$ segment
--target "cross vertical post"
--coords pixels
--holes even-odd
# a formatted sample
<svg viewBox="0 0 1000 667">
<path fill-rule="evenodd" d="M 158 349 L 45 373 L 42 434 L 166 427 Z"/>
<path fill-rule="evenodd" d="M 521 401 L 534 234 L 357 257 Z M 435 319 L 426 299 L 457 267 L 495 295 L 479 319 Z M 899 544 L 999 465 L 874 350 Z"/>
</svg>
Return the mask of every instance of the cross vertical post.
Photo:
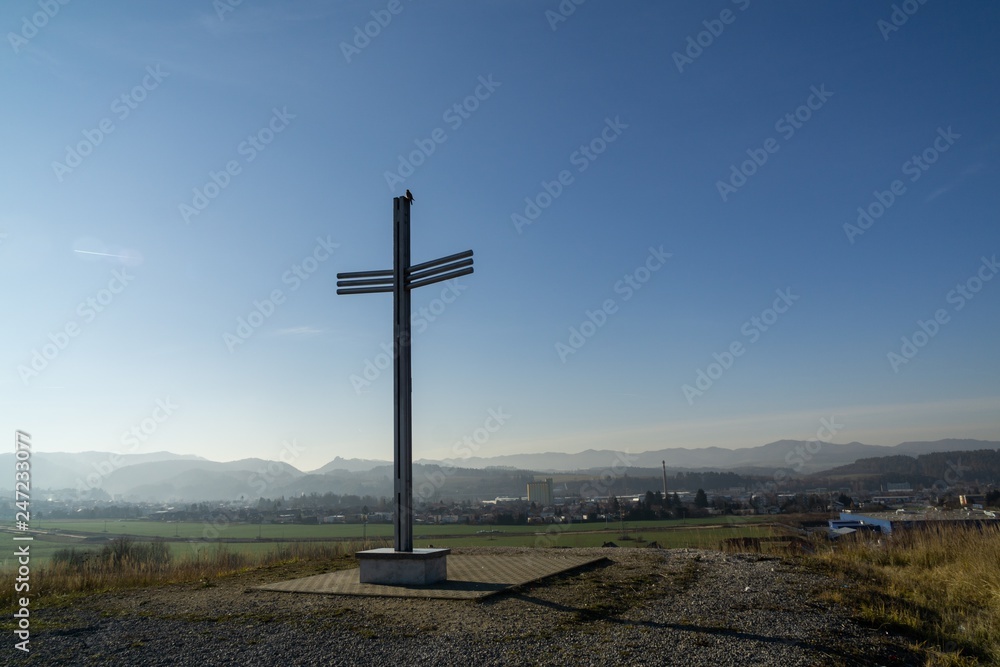
<svg viewBox="0 0 1000 667">
<path fill-rule="evenodd" d="M 446 557 L 450 549 L 413 549 L 412 417 L 411 330 L 411 290 L 473 273 L 473 251 L 469 250 L 415 265 L 410 265 L 410 215 L 412 200 L 409 196 L 393 198 L 393 269 L 338 273 L 337 294 L 393 293 L 394 418 L 394 549 L 376 549 L 359 552 L 357 556 L 361 564 L 361 582 L 385 584 L 425 584 L 446 579 Z"/>
<path fill-rule="evenodd" d="M 410 264 L 410 200 L 404 197 L 394 198 L 394 256 L 393 277 L 394 313 L 394 489 L 395 498 L 394 547 L 397 552 L 413 552 L 412 514 L 412 402 L 410 292 L 406 283 Z"/>
</svg>

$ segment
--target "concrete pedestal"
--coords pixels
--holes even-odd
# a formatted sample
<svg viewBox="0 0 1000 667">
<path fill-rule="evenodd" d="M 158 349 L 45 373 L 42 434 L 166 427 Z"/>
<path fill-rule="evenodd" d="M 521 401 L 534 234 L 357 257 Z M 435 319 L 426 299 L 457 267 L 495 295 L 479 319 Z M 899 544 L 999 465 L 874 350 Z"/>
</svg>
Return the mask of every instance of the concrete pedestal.
<svg viewBox="0 0 1000 667">
<path fill-rule="evenodd" d="M 390 548 L 382 548 L 357 552 L 356 557 L 360 564 L 360 583 L 367 583 L 387 585 L 427 585 L 447 580 L 447 559 L 450 549 L 415 549 L 411 552 L 398 552 Z"/>
</svg>

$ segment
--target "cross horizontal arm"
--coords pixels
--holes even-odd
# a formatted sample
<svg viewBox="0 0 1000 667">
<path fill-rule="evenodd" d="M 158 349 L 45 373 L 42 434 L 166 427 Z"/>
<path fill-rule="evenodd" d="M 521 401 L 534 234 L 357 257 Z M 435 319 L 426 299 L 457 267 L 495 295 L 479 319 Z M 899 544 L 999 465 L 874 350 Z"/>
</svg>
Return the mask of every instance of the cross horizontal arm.
<svg viewBox="0 0 1000 667">
<path fill-rule="evenodd" d="M 357 294 L 378 293 L 390 293 L 394 291 L 392 285 L 387 287 L 371 287 L 349 288 L 337 289 L 337 295 Z"/>
<path fill-rule="evenodd" d="M 339 287 L 345 287 L 368 286 L 373 285 L 392 286 L 394 282 L 394 278 L 374 278 L 372 279 L 362 280 L 358 279 L 344 280 L 338 280 L 337 285 Z"/>
<path fill-rule="evenodd" d="M 458 277 L 471 274 L 474 272 L 474 267 L 469 267 L 423 280 L 417 281 L 406 285 L 406 289 L 412 290 L 413 289 Z"/>
<path fill-rule="evenodd" d="M 423 271 L 415 273 L 410 273 L 408 277 L 408 282 L 420 280 L 443 273 L 474 265 L 473 264 L 474 259 L 470 259 L 439 266 Z"/>
<path fill-rule="evenodd" d="M 386 277 L 392 278 L 393 270 L 378 270 L 376 271 L 348 272 L 338 273 L 336 278 L 341 279 L 365 278 Z"/>
<path fill-rule="evenodd" d="M 407 271 L 410 274 L 417 272 L 436 266 L 458 260 L 468 258 L 473 256 L 473 250 L 469 250 L 419 264 L 410 266 Z"/>
</svg>

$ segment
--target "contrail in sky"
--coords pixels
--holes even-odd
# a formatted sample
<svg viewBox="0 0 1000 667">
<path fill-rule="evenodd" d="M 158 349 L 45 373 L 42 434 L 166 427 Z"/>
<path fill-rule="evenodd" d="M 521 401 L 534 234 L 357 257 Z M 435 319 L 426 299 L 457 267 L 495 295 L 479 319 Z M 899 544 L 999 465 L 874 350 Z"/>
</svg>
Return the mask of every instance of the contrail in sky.
<svg viewBox="0 0 1000 667">
<path fill-rule="evenodd" d="M 80 250 L 74 250 L 74 252 L 85 254 L 97 255 L 102 256 L 122 258 L 128 258 L 128 256 L 124 255 L 108 253 Z"/>
</svg>

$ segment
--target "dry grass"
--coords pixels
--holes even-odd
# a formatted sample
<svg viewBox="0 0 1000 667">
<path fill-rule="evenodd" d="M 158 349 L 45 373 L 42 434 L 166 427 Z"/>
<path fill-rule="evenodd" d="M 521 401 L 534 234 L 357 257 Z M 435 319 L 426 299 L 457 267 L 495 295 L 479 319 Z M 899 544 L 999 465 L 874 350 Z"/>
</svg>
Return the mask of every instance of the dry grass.
<svg viewBox="0 0 1000 667">
<path fill-rule="evenodd" d="M 889 538 L 869 536 L 839 543 L 833 548 L 821 549 L 813 558 L 836 575 L 841 586 L 828 597 L 857 609 L 861 617 L 878 626 L 904 632 L 921 641 L 928 654 L 928 666 L 1000 665 L 1000 527 L 932 526 L 925 529 L 896 531 Z"/>
<path fill-rule="evenodd" d="M 866 536 L 853 540 L 843 540 L 832 546 L 814 543 L 815 552 L 803 560 L 831 575 L 834 585 L 823 595 L 828 599 L 846 605 L 871 624 L 912 636 L 927 657 L 926 667 L 968 667 L 1000 664 L 1000 527 L 968 528 L 949 526 L 932 526 L 924 530 L 901 530 L 888 537 Z M 208 588 L 214 580 L 262 568 L 298 562 L 327 564 L 348 557 L 358 550 L 388 544 L 339 542 L 335 543 L 295 543 L 257 554 L 230 551 L 223 545 L 210 551 L 169 559 L 133 558 L 129 548 L 112 549 L 107 558 L 56 560 L 31 572 L 31 605 L 58 605 L 71 602 L 80 595 L 177 583 L 201 583 Z M 0 601 L 10 608 L 14 603 L 14 573 L 0 574 Z M 601 600 L 618 595 L 621 591 L 602 591 Z M 139 548 L 135 554 L 156 552 Z"/>
<path fill-rule="evenodd" d="M 150 558 L 149 543 L 130 543 L 127 539 L 115 541 L 102 550 L 88 553 L 85 561 L 80 558 L 80 552 L 61 560 L 55 558 L 47 565 L 31 570 L 29 594 L 33 605 L 43 606 L 58 600 L 69 600 L 78 595 L 176 583 L 200 582 L 210 587 L 213 580 L 264 567 L 302 561 L 325 562 L 346 557 L 362 549 L 389 546 L 381 541 L 321 543 L 299 543 L 283 544 L 268 552 L 250 553 L 230 551 L 224 544 L 179 558 L 163 558 L 159 552 L 152 550 L 158 557 Z M 12 607 L 17 597 L 25 594 L 15 592 L 15 572 L 0 574 L 0 604 Z"/>
</svg>

